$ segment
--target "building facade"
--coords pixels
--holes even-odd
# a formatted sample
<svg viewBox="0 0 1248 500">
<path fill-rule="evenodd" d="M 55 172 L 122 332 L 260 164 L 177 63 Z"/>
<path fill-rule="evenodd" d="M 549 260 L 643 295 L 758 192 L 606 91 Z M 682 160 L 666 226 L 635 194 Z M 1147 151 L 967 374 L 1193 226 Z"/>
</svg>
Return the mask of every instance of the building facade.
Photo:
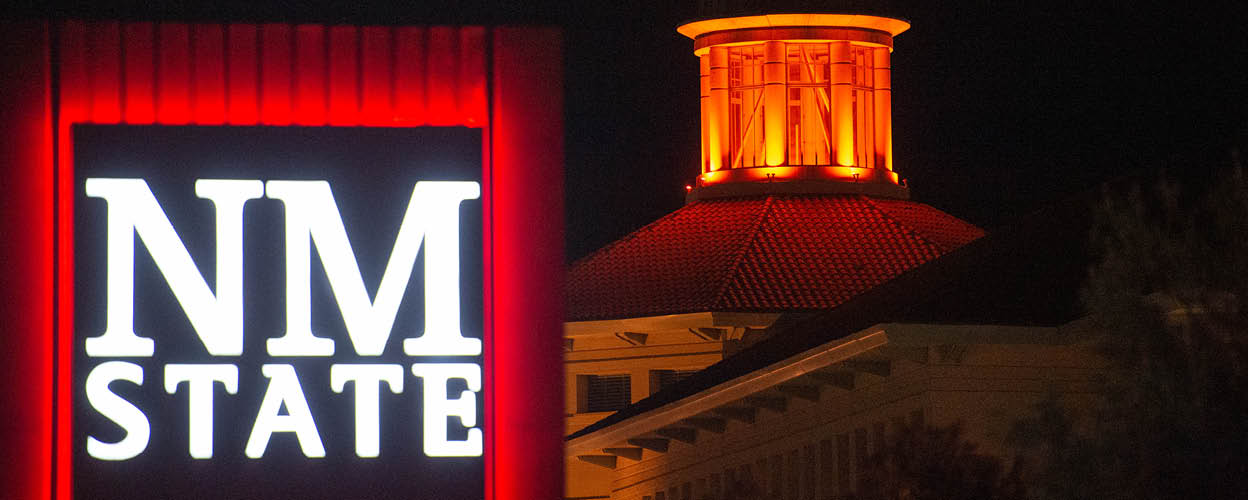
<svg viewBox="0 0 1248 500">
<path fill-rule="evenodd" d="M 1014 237 L 986 238 L 983 230 L 912 199 L 906 181 L 893 169 L 890 77 L 893 37 L 910 27 L 904 20 L 861 14 L 777 14 L 701 20 L 677 29 L 692 39 L 701 71 L 701 173 L 689 188 L 686 206 L 574 263 L 569 272 L 565 334 L 567 499 L 691 500 L 741 498 L 824 499 L 855 493 L 867 456 L 883 448 L 893 430 L 908 422 L 964 425 L 967 437 L 989 453 L 1006 454 L 1005 437 L 1014 421 L 1051 394 L 1078 406 L 1100 364 L 1078 335 L 1082 323 L 1058 314 L 1037 320 L 976 299 L 991 292 L 983 263 L 1007 260 Z"/>
</svg>

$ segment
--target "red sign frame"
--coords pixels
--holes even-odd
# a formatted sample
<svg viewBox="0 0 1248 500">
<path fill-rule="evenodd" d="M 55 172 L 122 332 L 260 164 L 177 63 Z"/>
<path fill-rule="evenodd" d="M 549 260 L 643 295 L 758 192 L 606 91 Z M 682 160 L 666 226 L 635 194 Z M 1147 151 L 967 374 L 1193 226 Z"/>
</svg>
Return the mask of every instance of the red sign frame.
<svg viewBox="0 0 1248 500">
<path fill-rule="evenodd" d="M 0 50 L 4 74 L 0 82 L 0 157 L 4 167 L 0 212 L 0 295 L 0 366 L 0 403 L 9 410 L 0 429 L 0 443 L 6 447 L 0 477 L 9 499 L 71 500 L 70 397 L 73 311 L 73 124 L 257 125 L 364 126 L 384 127 L 465 126 L 482 128 L 485 268 L 485 498 L 494 500 L 562 497 L 562 375 L 561 352 L 563 245 L 561 36 L 556 29 L 517 27 L 392 27 L 297 24 L 207 24 L 89 21 L 0 22 Z"/>
</svg>

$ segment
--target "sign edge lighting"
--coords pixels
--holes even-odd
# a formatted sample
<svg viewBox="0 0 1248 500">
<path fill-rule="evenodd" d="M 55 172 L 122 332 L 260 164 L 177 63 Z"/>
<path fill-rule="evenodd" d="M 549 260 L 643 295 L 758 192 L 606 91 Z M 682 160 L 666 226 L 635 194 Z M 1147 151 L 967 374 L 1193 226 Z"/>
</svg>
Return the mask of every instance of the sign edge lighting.
<svg viewBox="0 0 1248 500">
<path fill-rule="evenodd" d="M 272 24 L 208 24 L 38 20 L 0 22 L 0 53 L 4 75 L 0 80 L 0 156 L 4 162 L 0 257 L 5 269 L 0 272 L 0 350 L 4 355 L 0 404 L 12 409 L 0 429 L 0 443 L 7 451 L 0 478 L 13 499 L 71 499 L 69 394 L 73 316 L 73 172 L 71 127 L 74 123 L 183 125 L 462 126 L 482 128 L 486 319 L 484 363 L 485 391 L 485 499 L 556 498 L 562 496 L 562 383 L 560 335 L 562 320 L 562 40 L 557 29 L 526 27 L 379 27 Z M 428 65 L 419 76 L 394 62 L 407 50 L 418 50 Z M 308 46 L 319 48 L 326 59 L 303 65 Z M 334 65 L 348 63 L 359 71 L 335 71 Z"/>
</svg>

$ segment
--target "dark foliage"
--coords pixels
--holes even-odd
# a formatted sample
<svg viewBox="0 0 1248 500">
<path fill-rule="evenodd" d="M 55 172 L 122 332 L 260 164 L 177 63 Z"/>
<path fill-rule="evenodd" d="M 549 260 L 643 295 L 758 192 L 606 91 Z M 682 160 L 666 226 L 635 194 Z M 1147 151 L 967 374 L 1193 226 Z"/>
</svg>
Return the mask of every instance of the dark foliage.
<svg viewBox="0 0 1248 500">
<path fill-rule="evenodd" d="M 976 445 L 965 439 L 960 425 L 937 427 L 918 424 L 899 428 L 883 451 L 872 456 L 859 483 L 858 500 L 1002 500 L 1023 498 L 1024 489 L 1020 479 L 1020 468 L 1017 461 L 1007 470 L 1000 458 L 976 452 Z"/>
<path fill-rule="evenodd" d="M 1106 377 L 1096 409 L 1088 417 L 1087 425 L 1075 425 L 1078 419 L 1051 402 L 1043 407 L 1037 418 L 1019 423 L 1015 439 L 1041 458 L 1032 480 L 1039 498 L 1137 498 L 1172 499 L 1240 497 L 1248 488 L 1248 308 L 1242 303 L 1248 296 L 1248 182 L 1238 164 L 1200 183 L 1185 175 L 1186 186 L 1163 176 L 1146 188 L 1109 189 L 1097 210 L 1091 246 L 1100 261 L 1091 268 L 1082 296 L 1098 336 L 1095 341 L 1116 369 Z"/>
</svg>

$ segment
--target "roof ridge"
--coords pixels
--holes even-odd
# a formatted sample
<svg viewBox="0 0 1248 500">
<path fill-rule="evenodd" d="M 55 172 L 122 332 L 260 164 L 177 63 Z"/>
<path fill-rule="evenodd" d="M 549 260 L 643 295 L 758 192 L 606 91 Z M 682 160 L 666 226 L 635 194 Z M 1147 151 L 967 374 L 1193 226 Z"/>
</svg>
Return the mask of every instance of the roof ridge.
<svg viewBox="0 0 1248 500">
<path fill-rule="evenodd" d="M 946 249 L 944 246 L 924 235 L 917 230 L 879 206 L 869 196 L 857 195 L 861 198 L 865 200 L 870 207 L 880 213 L 882 217 L 888 220 L 898 227 L 922 241 L 924 243 L 933 247 L 940 256 L 959 247 L 954 247 Z"/>
<path fill-rule="evenodd" d="M 771 211 L 773 203 L 775 199 L 775 195 L 768 195 L 765 200 L 757 220 L 754 225 L 748 240 L 743 244 L 739 252 L 733 256 L 731 265 L 727 267 L 727 271 L 720 285 L 717 289 L 712 303 L 714 308 L 721 305 L 723 300 L 723 296 L 729 286 L 740 272 L 740 268 L 745 257 L 759 236 L 763 224 L 767 219 Z"/>
</svg>

